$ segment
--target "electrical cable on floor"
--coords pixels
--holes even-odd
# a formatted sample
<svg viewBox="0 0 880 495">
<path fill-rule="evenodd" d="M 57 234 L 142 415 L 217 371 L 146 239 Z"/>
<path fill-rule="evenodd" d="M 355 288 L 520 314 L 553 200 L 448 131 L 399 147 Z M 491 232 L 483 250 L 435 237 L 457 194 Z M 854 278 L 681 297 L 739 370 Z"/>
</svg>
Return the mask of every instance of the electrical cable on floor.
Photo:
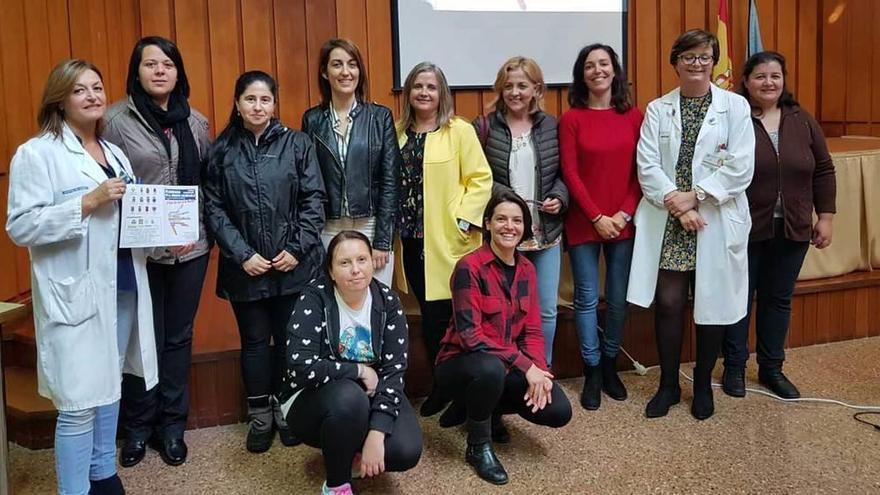
<svg viewBox="0 0 880 495">
<path fill-rule="evenodd" d="M 860 422 L 873 426 L 880 431 L 880 425 L 862 419 L 858 416 L 874 414 L 880 415 L 880 406 L 853 405 L 839 400 L 819 398 L 806 398 L 786 399 L 765 390 L 746 387 L 746 391 L 769 397 L 782 402 L 810 402 L 837 405 L 851 409 L 862 411 L 854 414 L 853 418 Z M 645 376 L 649 368 L 647 368 L 636 360 L 621 346 L 620 349 L 633 364 L 635 373 L 641 376 Z M 693 379 L 683 371 L 678 372 L 689 381 L 693 383 Z M 713 382 L 712 388 L 722 388 L 721 384 Z M 604 330 L 601 326 L 597 326 L 598 330 L 604 334 Z"/>
</svg>

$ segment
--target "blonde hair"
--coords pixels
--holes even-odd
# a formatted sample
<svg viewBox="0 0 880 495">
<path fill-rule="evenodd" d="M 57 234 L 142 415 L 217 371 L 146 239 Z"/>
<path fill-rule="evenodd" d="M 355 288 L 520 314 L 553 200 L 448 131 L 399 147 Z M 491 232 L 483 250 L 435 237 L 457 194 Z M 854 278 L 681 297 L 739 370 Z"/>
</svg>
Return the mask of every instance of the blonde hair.
<svg viewBox="0 0 880 495">
<path fill-rule="evenodd" d="M 507 60 L 499 69 L 493 87 L 495 94 L 494 99 L 485 106 L 486 110 L 490 111 L 494 110 L 504 113 L 506 109 L 503 98 L 503 90 L 509 78 L 509 73 L 517 69 L 521 69 L 530 82 L 536 86 L 536 91 L 529 105 L 528 113 L 532 114 L 543 110 L 543 100 L 545 89 L 543 74 L 541 69 L 535 60 L 527 57 L 520 56 L 516 56 Z"/>
<path fill-rule="evenodd" d="M 57 138 L 61 136 L 65 119 L 62 104 L 71 93 L 79 77 L 88 70 L 94 71 L 103 82 L 103 78 L 99 69 L 93 64 L 87 61 L 79 59 L 68 59 L 55 66 L 51 72 L 46 82 L 37 118 L 37 122 L 40 129 L 40 134 L 50 134 Z M 96 127 L 96 135 L 100 136 L 100 131 L 103 126 L 103 118 Z"/>
<path fill-rule="evenodd" d="M 412 126 L 415 121 L 415 116 L 410 101 L 410 95 L 412 91 L 415 79 L 418 75 L 424 72 L 432 72 L 436 77 L 438 84 L 438 97 L 437 122 L 437 128 L 447 126 L 454 116 L 454 107 L 452 95 L 445 76 L 440 68 L 436 65 L 430 62 L 422 62 L 414 66 L 409 73 L 405 81 L 403 89 L 403 101 L 401 117 L 396 124 L 397 131 L 401 133 Z"/>
</svg>

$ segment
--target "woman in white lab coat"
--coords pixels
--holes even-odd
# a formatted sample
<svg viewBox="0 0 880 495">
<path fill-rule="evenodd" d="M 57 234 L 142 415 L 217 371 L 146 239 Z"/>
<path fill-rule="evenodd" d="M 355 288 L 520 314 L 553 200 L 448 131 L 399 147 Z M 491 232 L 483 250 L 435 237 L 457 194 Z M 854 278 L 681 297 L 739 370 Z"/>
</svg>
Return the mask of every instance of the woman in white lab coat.
<svg viewBox="0 0 880 495">
<path fill-rule="evenodd" d="M 39 393 L 52 400 L 59 412 L 55 435 L 55 452 L 59 494 L 124 493 L 116 472 L 115 445 L 122 370 L 143 376 L 149 388 L 158 382 L 150 293 L 142 249 L 119 249 L 120 201 L 133 175 L 127 159 L 118 148 L 99 138 L 106 103 L 101 74 L 95 66 L 82 60 L 67 60 L 54 68 L 46 84 L 38 117 L 40 133 L 19 147 L 12 161 L 6 230 L 15 244 L 29 248 L 32 270 L 32 292 L 37 345 Z"/>
<path fill-rule="evenodd" d="M 692 30 L 681 35 L 673 45 L 670 62 L 678 74 L 681 86 L 649 104 L 642 128 L 637 154 L 639 180 L 644 194 L 635 216 L 636 235 L 627 301 L 647 308 L 655 300 L 655 330 L 661 369 L 660 388 L 645 410 L 648 417 L 662 417 L 680 400 L 679 365 L 689 288 L 693 290 L 697 345 L 692 413 L 696 419 L 706 419 L 714 413 L 711 378 L 726 326 L 737 322 L 746 314 L 747 294 L 747 246 L 751 222 L 745 191 L 751 181 L 754 165 L 754 136 L 748 103 L 739 95 L 719 89 L 711 83 L 712 70 L 719 57 L 718 40 L 713 34 L 700 30 Z"/>
</svg>

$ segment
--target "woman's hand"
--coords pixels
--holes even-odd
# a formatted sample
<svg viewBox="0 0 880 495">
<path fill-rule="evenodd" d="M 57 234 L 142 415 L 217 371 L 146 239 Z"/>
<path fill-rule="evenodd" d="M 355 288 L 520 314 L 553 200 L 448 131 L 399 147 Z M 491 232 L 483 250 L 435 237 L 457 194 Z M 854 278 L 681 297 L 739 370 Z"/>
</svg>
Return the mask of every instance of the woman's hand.
<svg viewBox="0 0 880 495">
<path fill-rule="evenodd" d="M 626 226 L 628 222 L 624 215 L 623 211 L 619 211 L 611 217 L 611 219 L 615 225 L 620 233 Z"/>
<path fill-rule="evenodd" d="M 384 251 L 376 249 L 373 249 L 372 253 L 373 267 L 375 271 L 383 269 L 389 261 L 390 255 L 389 251 Z"/>
<path fill-rule="evenodd" d="M 376 391 L 378 384 L 378 376 L 376 372 L 372 367 L 362 364 L 358 364 L 358 378 L 363 384 L 369 397 L 373 397 Z"/>
<path fill-rule="evenodd" d="M 592 224 L 603 239 L 613 239 L 619 236 L 620 231 L 612 218 L 603 215 Z"/>
<path fill-rule="evenodd" d="M 84 218 L 103 205 L 121 199 L 126 191 L 126 185 L 123 179 L 119 178 L 113 178 L 104 181 L 96 188 L 88 193 L 84 194 L 81 201 L 82 218 Z"/>
<path fill-rule="evenodd" d="M 692 209 L 679 216 L 678 219 L 685 230 L 691 232 L 699 231 L 708 224 L 706 222 L 703 218 L 696 210 Z"/>
<path fill-rule="evenodd" d="M 562 202 L 558 198 L 552 197 L 547 197 L 541 205 L 541 210 L 549 214 L 558 214 L 561 210 L 562 206 Z"/>
<path fill-rule="evenodd" d="M 242 262 L 242 267 L 247 274 L 251 276 L 257 276 L 265 273 L 272 268 L 272 264 L 267 260 L 257 253 L 256 253 L 243 263 Z"/>
<path fill-rule="evenodd" d="M 177 257 L 181 257 L 193 251 L 197 243 L 191 243 L 186 245 L 178 246 L 173 246 L 168 248 L 168 251 Z"/>
<path fill-rule="evenodd" d="M 298 264 L 298 260 L 286 250 L 282 250 L 271 262 L 272 267 L 277 270 L 283 272 L 288 272 L 294 269 Z"/>
<path fill-rule="evenodd" d="M 526 379 L 529 387 L 524 397 L 527 406 L 530 407 L 533 413 L 543 409 L 548 404 L 552 402 L 552 395 L 551 393 L 553 385 L 552 381 L 553 375 L 546 371 L 542 370 L 533 364 L 526 373 Z"/>
<path fill-rule="evenodd" d="M 377 476 L 385 471 L 384 457 L 385 451 L 384 445 L 385 433 L 375 430 L 370 430 L 363 445 L 359 469 L 363 476 L 368 477 Z"/>
<path fill-rule="evenodd" d="M 698 202 L 696 197 L 696 193 L 692 191 L 687 192 L 673 191 L 664 198 L 664 205 L 669 212 L 671 214 L 676 218 L 678 218 L 687 212 L 698 207 Z"/>
<path fill-rule="evenodd" d="M 823 249 L 827 247 L 831 244 L 833 231 L 833 214 L 829 213 L 819 214 L 819 219 L 813 227 L 811 239 L 811 244 L 818 249 Z"/>
</svg>

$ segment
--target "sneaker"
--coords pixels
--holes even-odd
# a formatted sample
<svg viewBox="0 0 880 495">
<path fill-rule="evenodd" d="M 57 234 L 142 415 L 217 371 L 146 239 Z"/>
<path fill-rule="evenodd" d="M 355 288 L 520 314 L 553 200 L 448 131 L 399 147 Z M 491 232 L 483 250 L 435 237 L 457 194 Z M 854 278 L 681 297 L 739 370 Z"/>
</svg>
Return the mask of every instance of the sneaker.
<svg viewBox="0 0 880 495">
<path fill-rule="evenodd" d="M 322 495 L 353 495 L 352 488 L 350 483 L 346 483 L 338 487 L 334 487 L 332 488 L 328 487 L 326 482 L 326 480 L 322 486 Z"/>
</svg>

